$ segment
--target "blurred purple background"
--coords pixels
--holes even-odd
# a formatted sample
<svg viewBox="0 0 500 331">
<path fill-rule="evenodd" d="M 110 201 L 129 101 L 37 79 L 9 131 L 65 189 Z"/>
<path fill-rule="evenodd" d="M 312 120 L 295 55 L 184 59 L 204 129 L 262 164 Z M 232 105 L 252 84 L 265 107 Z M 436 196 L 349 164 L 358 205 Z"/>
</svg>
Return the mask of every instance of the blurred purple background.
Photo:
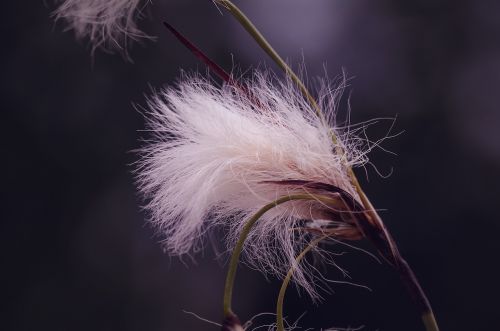
<svg viewBox="0 0 500 331">
<path fill-rule="evenodd" d="M 130 53 L 135 64 L 125 62 L 118 56 L 98 52 L 92 61 L 87 43 L 78 41 L 50 18 L 54 3 L 11 1 L 4 3 L 2 26 L 2 147 L 3 163 L 1 235 L 3 301 L 1 330 L 215 330 L 219 329 L 182 312 L 187 310 L 219 323 L 221 316 L 225 260 L 217 261 L 210 248 L 194 262 L 170 257 L 162 251 L 154 231 L 147 224 L 131 171 L 138 156 L 131 151 L 139 147 L 145 121 L 132 104 L 144 105 L 144 94 L 175 81 L 180 70 L 205 72 L 205 67 L 164 30 L 160 22 L 166 18 L 227 70 L 234 64 L 242 71 L 264 65 L 277 69 L 228 13 L 221 14 L 210 1 L 158 0 L 147 11 L 139 26 L 159 40 L 134 46 Z M 344 67 L 349 77 L 353 122 L 397 116 L 395 131 L 404 133 L 382 145 L 398 155 L 375 151 L 371 160 L 383 174 L 394 172 L 385 180 L 368 167 L 369 183 L 362 169 L 358 173 L 376 207 L 386 210 L 381 214 L 429 295 L 442 330 L 493 330 L 498 324 L 500 221 L 497 210 L 500 205 L 500 1 L 482 1 L 254 0 L 237 1 L 280 53 L 295 65 L 305 62 L 310 78 L 327 75 L 335 78 Z M 423 330 L 410 300 L 391 269 L 356 251 L 349 250 L 338 262 L 351 273 L 352 281 L 369 286 L 373 292 L 354 287 L 332 284 L 333 294 L 317 307 L 291 287 L 287 294 L 285 312 L 293 321 L 306 311 L 299 324 L 305 328 L 365 326 L 365 330 Z M 243 321 L 260 312 L 273 312 L 280 283 L 242 266 L 237 277 L 235 307 Z M 383 121 L 369 131 L 373 138 L 382 137 L 391 123 Z M 337 271 L 324 269 L 332 278 L 341 279 Z M 272 317 L 260 317 L 255 324 L 272 322 Z M 342 116 L 346 116 L 346 97 Z"/>
</svg>

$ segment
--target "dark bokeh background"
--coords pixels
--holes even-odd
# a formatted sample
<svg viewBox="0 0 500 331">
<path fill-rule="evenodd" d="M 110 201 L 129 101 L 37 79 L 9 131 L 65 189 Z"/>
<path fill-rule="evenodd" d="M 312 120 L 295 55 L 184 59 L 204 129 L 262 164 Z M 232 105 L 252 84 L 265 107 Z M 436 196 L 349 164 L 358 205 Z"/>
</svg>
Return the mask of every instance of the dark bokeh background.
<svg viewBox="0 0 500 331">
<path fill-rule="evenodd" d="M 134 65 L 118 57 L 97 52 L 92 62 L 86 43 L 77 41 L 49 16 L 54 4 L 40 1 L 6 1 L 2 10 L 1 92 L 2 122 L 2 206 L 1 210 L 2 302 L 1 330 L 218 330 L 182 311 L 191 311 L 213 321 L 220 321 L 225 260 L 216 261 L 212 251 L 183 262 L 164 254 L 152 229 L 147 225 L 130 171 L 137 156 L 131 151 L 140 146 L 144 120 L 131 104 L 144 105 L 144 94 L 175 80 L 180 69 L 205 71 L 204 67 L 163 29 L 160 21 L 167 18 L 228 70 L 234 63 L 243 70 L 263 64 L 274 67 L 264 54 L 228 14 L 222 15 L 209 1 L 157 0 L 140 25 L 148 32 L 159 37 L 156 43 L 135 46 L 130 52 Z M 385 209 L 383 216 L 427 292 L 443 330 L 492 330 L 499 326 L 498 304 L 500 203 L 500 1 L 488 1 L 255 0 L 238 1 L 273 44 L 292 63 L 306 62 L 309 77 L 323 76 L 325 62 L 329 76 L 338 76 L 343 66 L 349 74 L 353 122 L 397 116 L 395 130 L 405 132 L 383 145 L 398 156 L 375 151 L 372 161 L 384 175 L 394 169 L 390 178 L 381 178 L 369 167 L 369 183 L 363 185 L 376 206 Z M 287 296 L 285 311 L 292 321 L 307 311 L 300 323 L 301 327 L 366 326 L 365 330 L 422 330 L 417 314 L 397 278 L 387 265 L 380 265 L 365 255 L 352 250 L 338 262 L 351 272 L 352 280 L 370 287 L 372 292 L 343 285 L 333 285 L 334 293 L 317 306 L 291 289 Z M 279 281 L 267 281 L 259 274 L 242 267 L 236 286 L 236 309 L 243 321 L 260 312 L 273 312 Z M 372 130 L 373 138 L 382 136 L 390 123 L 383 122 Z M 272 322 L 272 317 L 261 317 L 256 323 Z"/>
</svg>

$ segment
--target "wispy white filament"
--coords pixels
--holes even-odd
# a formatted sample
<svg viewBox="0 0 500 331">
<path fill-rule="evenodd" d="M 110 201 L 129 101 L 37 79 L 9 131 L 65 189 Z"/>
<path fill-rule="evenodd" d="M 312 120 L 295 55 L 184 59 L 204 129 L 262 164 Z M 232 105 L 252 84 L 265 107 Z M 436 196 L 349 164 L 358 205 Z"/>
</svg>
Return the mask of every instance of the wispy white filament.
<svg viewBox="0 0 500 331">
<path fill-rule="evenodd" d="M 266 74 L 256 73 L 253 79 L 243 83 L 249 93 L 227 85 L 220 89 L 201 77 L 183 77 L 176 88 L 167 88 L 149 99 L 149 128 L 154 136 L 143 149 L 138 171 L 138 181 L 141 189 L 149 201 L 147 205 L 152 221 L 164 236 L 165 247 L 173 254 L 180 255 L 195 251 L 201 247 L 205 233 L 217 227 L 227 230 L 227 248 L 232 248 L 248 218 L 263 206 L 284 195 L 304 192 L 304 188 L 272 184 L 268 181 L 303 180 L 332 184 L 356 196 L 355 191 L 346 173 L 346 166 L 355 166 L 366 162 L 364 154 L 356 148 L 356 142 L 347 133 L 338 131 L 332 123 L 340 89 L 330 90 L 323 88 L 320 103 L 330 124 L 321 122 L 312 108 L 290 81 L 280 82 Z M 306 202 L 295 201 L 286 203 L 268 212 L 256 224 L 245 243 L 244 254 L 251 265 L 265 272 L 284 275 L 295 262 L 295 257 L 307 244 L 308 236 L 294 229 L 303 226 L 305 220 L 322 222 L 316 210 L 324 208 L 318 201 Z M 294 276 L 296 281 L 312 291 L 302 267 L 298 266 Z M 338 137 L 337 144 L 332 143 L 331 131 Z"/>
<path fill-rule="evenodd" d="M 74 30 L 78 38 L 88 38 L 94 48 L 101 47 L 108 50 L 118 49 L 126 52 L 127 41 L 147 37 L 142 31 L 137 28 L 136 21 L 142 8 L 139 7 L 141 3 L 146 4 L 149 0 L 61 0 L 62 3 L 54 13 L 57 19 L 63 19 L 68 23 L 68 27 Z"/>
</svg>

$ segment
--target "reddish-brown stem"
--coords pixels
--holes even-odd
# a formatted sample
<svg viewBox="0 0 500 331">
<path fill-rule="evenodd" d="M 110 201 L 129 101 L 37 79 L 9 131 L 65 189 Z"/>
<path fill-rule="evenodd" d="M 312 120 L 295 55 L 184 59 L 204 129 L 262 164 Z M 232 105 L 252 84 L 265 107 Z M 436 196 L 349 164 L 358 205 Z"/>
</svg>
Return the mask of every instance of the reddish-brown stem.
<svg viewBox="0 0 500 331">
<path fill-rule="evenodd" d="M 163 23 L 166 28 L 187 48 L 198 58 L 204 63 L 220 78 L 224 81 L 230 83 L 234 83 L 229 73 L 228 73 L 221 67 L 206 55 L 195 45 L 170 24 L 164 21 Z"/>
<path fill-rule="evenodd" d="M 227 72 L 219 65 L 211 59 L 198 47 L 175 28 L 170 24 L 164 21 L 163 23 L 166 28 L 189 50 L 199 59 L 222 80 L 229 85 L 234 87 L 240 91 L 243 95 L 247 97 L 250 102 L 258 108 L 262 108 L 262 105 L 259 101 L 247 87 L 240 83 L 236 80 Z"/>
<path fill-rule="evenodd" d="M 315 191 L 324 191 L 339 194 L 347 209 L 353 212 L 352 215 L 356 222 L 359 232 L 375 246 L 381 256 L 393 266 L 399 274 L 403 283 L 417 307 L 422 316 L 432 316 L 432 308 L 427 298 L 414 273 L 407 262 L 401 255 L 394 240 L 385 226 L 382 221 L 373 220 L 366 209 L 352 195 L 338 187 L 329 184 L 299 180 L 288 180 L 284 181 L 273 181 L 274 184 L 283 185 L 295 185 L 300 186 L 306 189 L 311 189 Z"/>
</svg>

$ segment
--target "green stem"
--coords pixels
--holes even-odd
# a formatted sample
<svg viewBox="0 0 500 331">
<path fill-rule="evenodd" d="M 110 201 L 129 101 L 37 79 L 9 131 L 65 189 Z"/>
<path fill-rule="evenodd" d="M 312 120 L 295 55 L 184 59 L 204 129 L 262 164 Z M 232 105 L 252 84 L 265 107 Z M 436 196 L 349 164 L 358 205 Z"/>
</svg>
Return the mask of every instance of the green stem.
<svg viewBox="0 0 500 331">
<path fill-rule="evenodd" d="M 434 315 L 432 311 L 429 312 L 422 315 L 422 320 L 424 324 L 427 331 L 439 331 L 439 327 L 438 326 Z"/>
<path fill-rule="evenodd" d="M 323 236 L 316 239 L 311 242 L 295 259 L 296 265 L 291 267 L 288 272 L 284 280 L 280 289 L 277 301 L 276 311 L 277 331 L 283 331 L 285 330 L 283 314 L 283 304 L 286 290 L 290 282 L 294 272 L 295 268 L 301 261 L 310 250 L 316 246 L 319 242 L 328 237 L 329 236 Z"/>
<path fill-rule="evenodd" d="M 274 49 L 247 16 L 235 5 L 229 0 L 217 0 L 215 1 L 226 8 L 240 23 L 261 47 L 273 60 L 292 80 L 299 88 L 302 94 L 307 98 L 308 102 L 312 105 L 320 119 L 324 121 L 323 115 L 316 101 L 304 84 L 294 72 L 286 63 Z"/>
<path fill-rule="evenodd" d="M 316 111 L 319 118 L 323 121 L 325 120 L 320 108 L 317 103 L 303 83 L 293 71 L 279 55 L 246 15 L 235 5 L 229 0 L 214 0 L 218 3 L 224 6 L 240 23 L 261 47 L 273 60 L 294 82 L 299 88 L 310 104 Z M 361 187 L 351 167 L 348 167 L 348 173 L 352 183 L 354 185 L 369 218 L 374 224 L 381 225 L 385 232 L 387 233 L 380 217 Z M 422 314 L 422 318 L 427 331 L 439 331 L 430 305 Z M 420 293 L 411 293 L 422 297 L 422 301 L 428 301 L 423 291 Z M 332 139 L 335 145 L 338 139 L 332 131 Z"/>
<path fill-rule="evenodd" d="M 225 317 L 233 315 L 231 307 L 233 290 L 235 277 L 240 256 L 242 252 L 245 241 L 252 228 L 259 219 L 269 210 L 283 203 L 294 200 L 316 200 L 329 205 L 338 205 L 337 201 L 329 197 L 321 195 L 305 194 L 297 194 L 282 197 L 264 206 L 247 221 L 243 228 L 233 251 L 230 261 L 226 278 L 223 302 L 223 312 Z"/>
</svg>

